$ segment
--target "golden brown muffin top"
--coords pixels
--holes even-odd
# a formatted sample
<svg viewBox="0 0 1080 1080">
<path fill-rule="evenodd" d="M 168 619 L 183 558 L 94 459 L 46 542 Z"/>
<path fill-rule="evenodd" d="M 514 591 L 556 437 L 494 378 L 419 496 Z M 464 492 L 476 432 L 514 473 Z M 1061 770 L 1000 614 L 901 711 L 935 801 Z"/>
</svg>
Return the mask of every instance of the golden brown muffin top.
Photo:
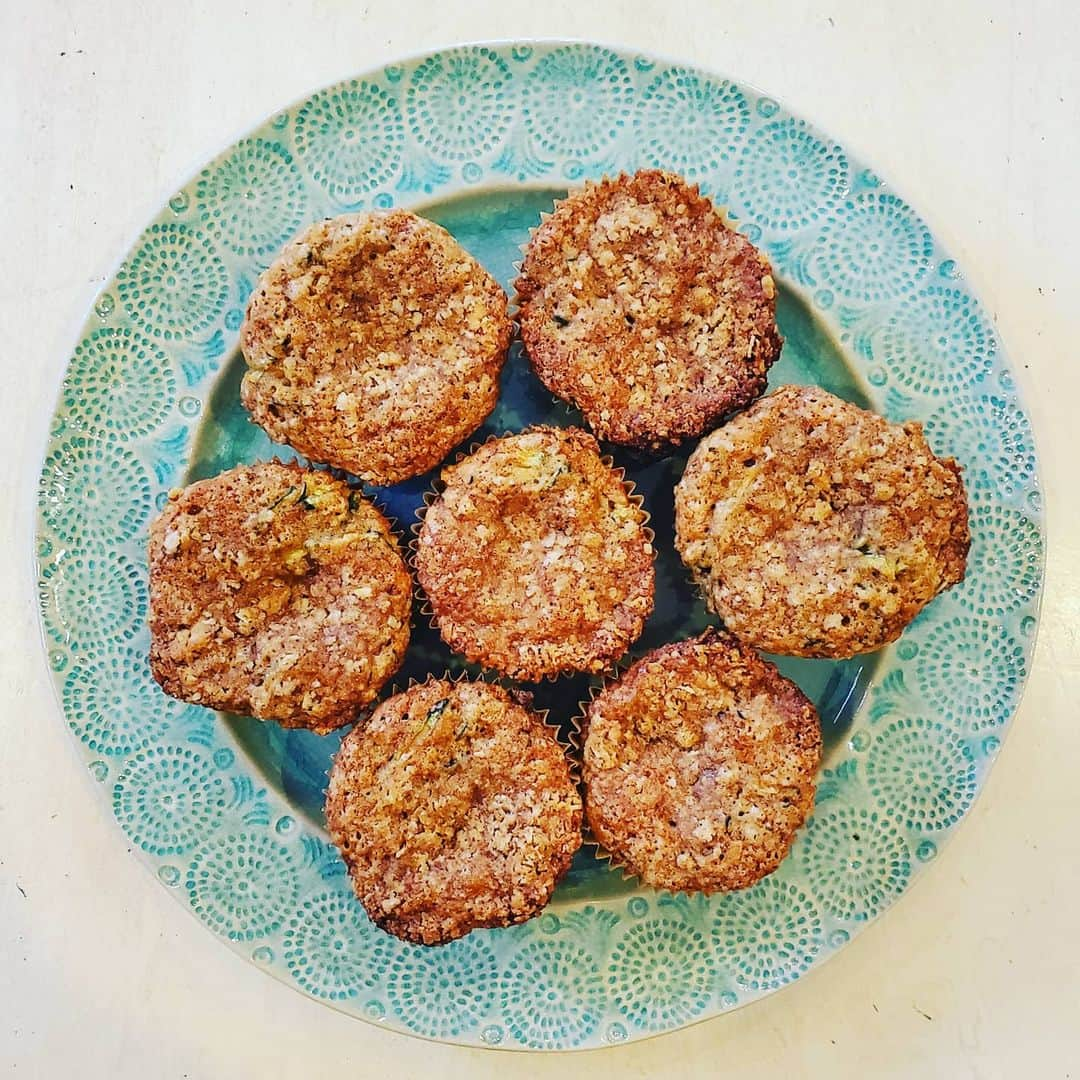
<svg viewBox="0 0 1080 1080">
<path fill-rule="evenodd" d="M 699 637 L 663 646 L 640 659 L 589 704 L 584 725 L 583 776 L 586 787 L 586 814 L 592 833 L 616 863 L 654 888 L 709 893 L 747 887 L 774 870 L 788 853 L 795 834 L 812 808 L 821 748 L 820 722 L 812 705 L 797 686 L 729 634 L 712 629 Z"/>
<path fill-rule="evenodd" d="M 543 909 L 581 842 L 581 802 L 565 755 L 554 734 L 533 711 L 496 685 L 431 679 L 383 702 L 363 728 L 356 728 L 345 739 L 333 765 L 326 805 L 327 824 L 350 872 L 357 893 L 372 921 L 405 940 L 431 945 L 447 942 L 480 927 L 506 926 L 524 921 Z"/>
<path fill-rule="evenodd" d="M 782 341 L 775 324 L 775 288 L 767 259 L 743 236 L 731 229 L 706 196 L 674 174 L 651 170 L 590 183 L 561 201 L 530 237 L 517 287 L 522 337 L 539 377 L 551 391 L 577 404 L 599 438 L 650 450 L 700 435 L 765 391 L 767 370 L 779 354 Z"/>
<path fill-rule="evenodd" d="M 288 443 L 313 460 L 342 468 L 375 485 L 391 484 L 428 471 L 481 424 L 498 400 L 500 373 L 511 335 L 506 296 L 492 276 L 441 227 L 404 210 L 345 215 L 312 225 L 291 242 L 259 279 L 248 306 L 240 340 L 248 367 L 241 389 L 243 403 L 273 440 Z"/>
<path fill-rule="evenodd" d="M 965 491 L 957 462 L 934 457 L 918 423 L 895 424 L 815 387 L 786 386 L 765 398 L 701 441 L 676 489 L 676 545 L 709 604 L 733 633 L 752 645 L 778 654 L 843 658 L 877 649 L 894 640 L 931 599 L 963 578 L 970 539 Z"/>
<path fill-rule="evenodd" d="M 327 473 L 273 461 L 237 468 L 171 493 L 169 503 L 151 526 L 149 538 L 151 665 L 155 677 L 168 694 L 198 704 L 324 732 L 352 721 L 397 669 L 408 645 L 412 582 L 396 541 L 383 515 L 359 493 Z"/>
<path fill-rule="evenodd" d="M 513 677 L 534 680 L 566 671 L 600 671 L 610 666 L 639 635 L 654 603 L 653 549 L 642 509 L 628 494 L 621 475 L 601 459 L 595 438 L 582 430 L 538 427 L 485 444 L 442 473 L 443 490 L 426 511 L 416 544 L 416 571 L 444 640 L 469 659 Z"/>
</svg>

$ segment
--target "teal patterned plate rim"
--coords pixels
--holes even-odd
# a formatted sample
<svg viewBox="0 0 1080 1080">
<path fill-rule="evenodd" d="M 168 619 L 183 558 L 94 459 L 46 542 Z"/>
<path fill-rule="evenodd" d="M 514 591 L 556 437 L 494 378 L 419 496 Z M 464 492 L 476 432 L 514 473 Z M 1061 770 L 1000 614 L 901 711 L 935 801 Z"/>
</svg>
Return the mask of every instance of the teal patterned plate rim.
<svg viewBox="0 0 1080 1080">
<path fill-rule="evenodd" d="M 696 68 L 585 42 L 520 42 L 450 47 L 344 80 L 277 114 L 216 157 L 166 203 L 97 298 L 68 364 L 41 471 L 36 549 L 44 640 L 66 722 L 120 827 L 174 897 L 231 948 L 303 993 L 375 1024 L 432 1039 L 485 1047 L 562 1049 L 604 1046 L 666 1032 L 750 1002 L 794 981 L 842 947 L 904 892 L 967 814 L 1000 748 L 1029 670 L 1042 584 L 1045 538 L 1032 429 L 992 322 L 922 218 L 854 153 L 761 92 Z M 255 279 L 282 243 L 307 222 L 355 208 L 413 206 L 447 225 L 506 285 L 528 230 L 554 196 L 589 177 L 647 166 L 669 167 L 701 185 L 774 263 L 785 352 L 769 381 L 817 381 L 894 419 L 922 419 L 932 446 L 961 460 L 969 487 L 973 542 L 966 581 L 930 605 L 896 645 L 855 663 L 783 662 L 822 711 L 827 748 L 813 815 L 781 869 L 750 890 L 711 898 L 653 893 L 583 852 L 543 916 L 517 928 L 477 932 L 443 949 L 410 947 L 372 927 L 354 898 L 320 820 L 319 797 L 335 741 L 215 714 L 165 698 L 147 670 L 147 523 L 171 487 L 242 461 L 281 452 L 246 422 L 237 400 L 239 323 Z M 655 460 L 620 457 L 651 510 L 659 544 L 657 613 L 635 651 L 694 632 L 709 622 L 670 550 L 670 492 L 686 453 Z M 541 420 L 566 424 L 575 417 L 542 391 L 515 345 L 496 412 L 476 437 Z M 410 674 L 459 667 L 428 627 L 417 626 Z M 430 478 L 376 493 L 405 528 Z M 571 680 L 547 687 L 556 718 L 565 725 L 588 684 Z"/>
</svg>

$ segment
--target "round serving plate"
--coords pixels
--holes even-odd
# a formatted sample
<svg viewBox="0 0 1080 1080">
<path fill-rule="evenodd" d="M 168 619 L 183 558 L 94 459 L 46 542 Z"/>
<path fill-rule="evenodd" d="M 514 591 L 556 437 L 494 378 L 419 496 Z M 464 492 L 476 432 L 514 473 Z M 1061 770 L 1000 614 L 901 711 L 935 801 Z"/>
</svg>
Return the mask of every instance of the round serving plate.
<svg viewBox="0 0 1080 1080">
<path fill-rule="evenodd" d="M 993 325 L 919 214 L 848 149 L 758 91 L 701 70 L 589 43 L 521 43 L 454 47 L 381 68 L 310 95 L 231 146 L 176 192 L 142 234 L 95 303 L 67 367 L 41 474 L 37 550 L 43 634 L 67 724 L 120 827 L 165 887 L 225 944 L 298 990 L 363 1019 L 428 1038 L 479 1046 L 545 1049 L 603 1046 L 665 1032 L 743 1005 L 790 983 L 837 951 L 906 890 L 968 812 L 999 749 L 1027 676 L 1037 619 L 1045 543 L 1035 453 L 1029 422 Z M 326 772 L 339 741 L 180 704 L 160 692 L 147 668 L 147 525 L 173 488 L 240 463 L 289 454 L 249 422 L 239 400 L 239 324 L 256 276 L 305 223 L 351 210 L 405 206 L 442 222 L 508 289 L 529 230 L 558 196 L 587 178 L 643 167 L 675 169 L 727 208 L 732 224 L 769 254 L 779 287 L 778 318 L 786 343 L 769 383 L 814 382 L 896 420 L 920 419 L 936 452 L 956 455 L 966 470 L 973 542 L 966 580 L 930 605 L 894 647 L 847 662 L 778 660 L 819 706 L 826 748 L 814 814 L 781 869 L 748 891 L 711 897 L 671 895 L 640 887 L 584 849 L 543 915 L 519 927 L 478 932 L 440 949 L 409 946 L 373 927 L 354 898 L 321 816 Z M 658 459 L 614 451 L 651 511 L 657 544 L 657 608 L 632 656 L 710 624 L 673 550 L 673 490 L 690 448 Z M 571 424 L 580 419 L 543 390 L 515 342 L 496 411 L 468 443 L 536 422 Z M 463 667 L 419 615 L 400 681 Z M 535 687 L 537 701 L 568 731 L 591 681 L 569 677 Z M 406 532 L 434 475 L 372 493 Z"/>
</svg>

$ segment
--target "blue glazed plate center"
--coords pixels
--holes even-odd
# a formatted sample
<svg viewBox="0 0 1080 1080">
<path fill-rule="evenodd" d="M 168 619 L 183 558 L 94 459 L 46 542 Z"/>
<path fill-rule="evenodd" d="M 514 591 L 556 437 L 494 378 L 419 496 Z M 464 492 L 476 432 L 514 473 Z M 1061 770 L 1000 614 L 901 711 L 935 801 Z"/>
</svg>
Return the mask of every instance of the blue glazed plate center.
<svg viewBox="0 0 1080 1080">
<path fill-rule="evenodd" d="M 656 534 L 657 606 L 631 656 L 691 635 L 716 622 L 707 612 L 674 550 L 673 490 L 693 446 L 688 444 L 669 456 L 649 458 L 616 448 L 607 448 L 643 497 Z M 508 190 L 489 191 L 421 207 L 419 211 L 443 225 L 512 293 L 515 266 L 530 229 L 566 190 Z M 233 731 L 267 781 L 315 824 L 322 826 L 325 778 L 341 736 L 320 737 L 241 717 L 229 717 Z M 796 291 L 779 280 L 778 320 L 786 342 L 780 360 L 770 372 L 770 387 L 790 382 L 818 384 L 865 407 L 869 403 L 841 350 Z M 188 480 L 202 479 L 238 464 L 292 452 L 271 442 L 249 419 L 239 400 L 239 384 L 245 366 L 239 352 L 231 357 L 213 394 L 194 447 Z M 774 658 L 783 672 L 795 680 L 819 707 L 827 754 L 843 737 L 867 691 L 877 660 L 873 655 L 840 662 Z M 554 400 L 533 372 L 519 342 L 515 341 L 503 374 L 501 395 L 496 410 L 461 450 L 492 435 L 537 424 L 584 424 L 577 412 Z M 418 610 L 409 652 L 396 683 L 467 669 L 476 672 L 448 649 Z M 634 889 L 587 848 L 581 852 L 555 898 L 598 899 Z M 579 675 L 531 686 L 537 703 L 568 734 L 580 703 L 599 681 Z M 439 470 L 397 486 L 371 491 L 406 536 Z"/>
</svg>

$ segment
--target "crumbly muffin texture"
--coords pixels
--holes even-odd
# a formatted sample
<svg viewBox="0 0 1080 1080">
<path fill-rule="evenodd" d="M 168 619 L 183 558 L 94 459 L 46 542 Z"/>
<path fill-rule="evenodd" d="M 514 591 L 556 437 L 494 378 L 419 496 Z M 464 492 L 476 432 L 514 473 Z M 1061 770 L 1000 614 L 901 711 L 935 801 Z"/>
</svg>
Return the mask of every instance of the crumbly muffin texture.
<svg viewBox="0 0 1080 1080">
<path fill-rule="evenodd" d="M 442 474 L 444 489 L 428 508 L 416 541 L 417 574 L 445 642 L 470 660 L 519 679 L 538 680 L 564 671 L 604 671 L 639 636 L 654 604 L 653 550 L 643 510 L 628 495 L 621 475 L 601 459 L 595 438 L 582 430 L 539 427 L 486 443 Z"/>
<path fill-rule="evenodd" d="M 753 646 L 778 654 L 841 658 L 875 650 L 894 640 L 931 599 L 963 578 L 970 541 L 966 498 L 959 465 L 952 458 L 936 459 L 917 422 L 895 425 L 817 387 L 785 386 L 704 439 L 694 452 L 676 489 L 676 546 L 711 608 L 731 631 Z"/>
<path fill-rule="evenodd" d="M 812 808 L 821 749 L 820 725 L 813 706 L 796 685 L 730 635 L 714 630 L 690 640 L 670 644 L 645 655 L 590 703 L 584 723 L 583 773 L 587 821 L 594 836 L 616 863 L 655 889 L 710 893 L 748 887 L 778 867 Z"/>
<path fill-rule="evenodd" d="M 383 702 L 364 728 L 355 728 L 345 739 L 332 767 L 326 805 L 327 826 L 348 868 L 359 899 L 375 924 L 405 940 L 431 945 L 447 942 L 478 928 L 506 926 L 530 919 L 545 905 L 581 843 L 581 801 L 565 755 L 554 734 L 541 718 L 497 685 L 431 679 Z"/>
<path fill-rule="evenodd" d="M 274 461 L 238 468 L 171 493 L 168 504 L 151 526 L 149 539 L 151 666 L 155 678 L 169 695 L 194 703 L 324 733 L 349 722 L 371 702 L 402 661 L 410 635 L 411 578 L 387 521 L 369 501 L 327 473 Z"/>
<path fill-rule="evenodd" d="M 247 366 L 240 397 L 256 422 L 276 441 L 288 443 L 312 460 L 333 465 L 376 485 L 392 484 L 430 470 L 478 427 L 497 403 L 500 373 L 511 335 L 506 296 L 495 280 L 441 227 L 404 210 L 346 215 L 314 224 L 290 243 L 260 278 L 250 300 L 240 339 Z"/>
<path fill-rule="evenodd" d="M 600 439 L 651 450 L 699 436 L 765 391 L 768 369 L 778 356 L 783 343 L 775 323 L 775 286 L 767 259 L 745 237 L 734 231 L 706 197 L 675 174 L 649 170 L 590 183 L 561 201 L 530 237 L 517 287 L 522 338 L 539 377 L 552 392 L 577 404 Z"/>
</svg>

